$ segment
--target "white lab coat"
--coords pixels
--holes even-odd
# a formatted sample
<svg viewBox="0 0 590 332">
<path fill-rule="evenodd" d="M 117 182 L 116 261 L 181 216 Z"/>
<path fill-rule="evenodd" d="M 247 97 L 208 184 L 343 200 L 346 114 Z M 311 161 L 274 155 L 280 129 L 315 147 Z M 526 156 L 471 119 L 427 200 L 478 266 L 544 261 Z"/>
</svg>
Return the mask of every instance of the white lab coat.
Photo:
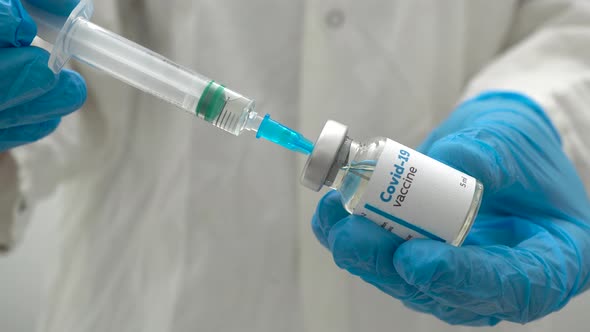
<svg viewBox="0 0 590 332">
<path fill-rule="evenodd" d="M 19 182 L 3 189 L 4 239 L 23 224 L 35 203 L 60 188 L 60 230 L 62 247 L 58 270 L 40 328 L 44 332 L 71 332 L 140 331 L 144 332 L 227 331 L 452 331 L 456 328 L 404 308 L 399 302 L 337 269 L 324 249 L 314 239 L 308 224 L 320 194 L 308 191 L 297 183 L 304 158 L 250 137 L 234 138 L 168 105 L 80 65 L 89 87 L 89 98 L 83 110 L 65 120 L 58 132 L 43 141 L 12 151 L 17 167 L 4 163 L 3 174 L 19 173 Z M 97 1 L 94 21 L 257 100 L 258 109 L 314 138 L 328 118 L 349 124 L 352 137 L 388 136 L 413 147 L 450 113 L 460 99 L 486 89 L 509 88 L 528 93 L 542 103 L 560 130 L 566 148 L 586 182 L 590 186 L 590 118 L 586 109 L 590 103 L 590 8 L 582 1 L 394 0 L 390 1 L 272 0 L 105 0 Z M 533 325 L 536 330 L 553 330 L 550 322 Z M 502 329 L 511 330 L 517 327 L 503 323 Z"/>
</svg>

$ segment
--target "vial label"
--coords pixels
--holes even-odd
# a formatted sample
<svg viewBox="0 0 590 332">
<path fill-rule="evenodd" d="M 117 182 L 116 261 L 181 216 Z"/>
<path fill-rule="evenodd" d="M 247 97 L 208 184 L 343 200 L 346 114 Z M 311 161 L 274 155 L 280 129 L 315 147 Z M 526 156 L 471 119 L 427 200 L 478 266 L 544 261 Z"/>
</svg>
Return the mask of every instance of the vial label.
<svg viewBox="0 0 590 332">
<path fill-rule="evenodd" d="M 444 242 L 452 243 L 458 235 L 465 221 L 473 200 L 477 183 L 474 178 L 392 140 L 388 140 L 381 156 L 377 162 L 374 172 L 368 184 L 367 190 L 354 210 L 354 214 L 366 217 L 382 227 L 406 240 L 414 238 L 428 238 Z"/>
</svg>

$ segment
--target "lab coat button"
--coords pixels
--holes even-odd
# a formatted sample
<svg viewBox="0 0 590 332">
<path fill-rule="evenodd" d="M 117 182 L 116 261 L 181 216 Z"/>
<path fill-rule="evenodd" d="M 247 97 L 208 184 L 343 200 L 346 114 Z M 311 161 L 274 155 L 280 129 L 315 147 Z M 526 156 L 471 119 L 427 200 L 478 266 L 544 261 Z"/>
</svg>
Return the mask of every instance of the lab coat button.
<svg viewBox="0 0 590 332">
<path fill-rule="evenodd" d="M 328 11 L 325 16 L 325 21 L 326 25 L 330 28 L 338 28 L 342 26 L 344 24 L 345 20 L 345 16 L 344 12 L 340 9 L 335 8 Z"/>
</svg>

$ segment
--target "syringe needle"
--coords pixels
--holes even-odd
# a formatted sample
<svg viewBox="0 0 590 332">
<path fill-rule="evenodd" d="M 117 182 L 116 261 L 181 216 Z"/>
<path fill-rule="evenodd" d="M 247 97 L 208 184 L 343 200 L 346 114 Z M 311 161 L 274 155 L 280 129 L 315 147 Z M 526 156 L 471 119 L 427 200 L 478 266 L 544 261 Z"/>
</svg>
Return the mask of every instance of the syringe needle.
<svg viewBox="0 0 590 332">
<path fill-rule="evenodd" d="M 256 138 L 263 138 L 274 143 L 291 150 L 294 151 L 305 154 L 310 154 L 313 150 L 313 143 L 298 132 L 291 129 L 274 120 L 267 114 L 263 119 L 257 131 Z"/>
</svg>

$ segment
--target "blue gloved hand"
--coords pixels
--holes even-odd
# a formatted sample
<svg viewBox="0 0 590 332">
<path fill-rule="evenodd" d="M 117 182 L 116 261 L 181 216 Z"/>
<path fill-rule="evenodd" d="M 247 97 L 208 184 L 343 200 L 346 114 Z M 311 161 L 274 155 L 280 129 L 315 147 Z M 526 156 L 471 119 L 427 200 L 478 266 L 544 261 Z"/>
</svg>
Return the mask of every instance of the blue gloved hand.
<svg viewBox="0 0 590 332">
<path fill-rule="evenodd" d="M 65 70 L 56 76 L 47 66 L 49 54 L 40 48 L 29 46 L 36 34 L 36 26 L 30 17 L 23 8 L 19 0 L 0 0 L 0 153 L 10 148 L 35 141 L 49 134 L 58 126 L 61 117 L 80 108 L 86 97 L 86 86 L 80 75 L 74 72 Z M 48 1 L 36 0 L 35 2 L 51 8 L 56 13 L 66 12 L 72 6 L 70 1 Z"/>
<path fill-rule="evenodd" d="M 580 178 L 562 149 L 558 134 L 541 108 L 524 96 L 510 93 L 492 92 L 464 103 L 419 147 L 422 152 L 479 179 L 485 185 L 485 193 L 478 217 L 464 245 L 459 248 L 431 240 L 416 239 L 405 242 L 362 217 L 348 215 L 340 203 L 339 195 L 334 192 L 327 194 L 320 203 L 312 222 L 313 230 L 320 241 L 331 250 L 337 265 L 403 302 L 409 308 L 431 314 L 451 324 L 474 325 L 494 325 L 503 320 L 524 323 L 540 318 L 563 307 L 572 297 L 588 288 L 590 273 L 590 203 Z"/>
</svg>

